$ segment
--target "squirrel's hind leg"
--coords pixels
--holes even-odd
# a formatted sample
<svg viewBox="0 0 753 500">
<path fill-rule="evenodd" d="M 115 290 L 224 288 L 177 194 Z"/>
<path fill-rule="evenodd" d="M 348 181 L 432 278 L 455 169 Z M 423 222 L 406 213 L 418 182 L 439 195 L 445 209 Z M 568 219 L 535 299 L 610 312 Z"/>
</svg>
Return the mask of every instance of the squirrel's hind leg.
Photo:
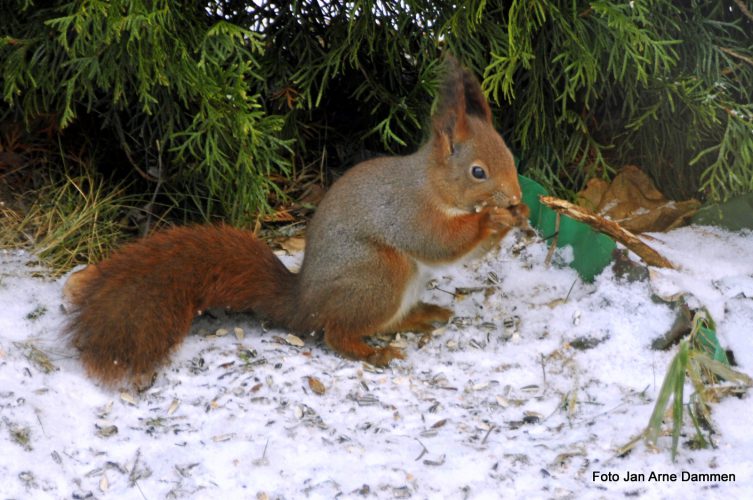
<svg viewBox="0 0 753 500">
<path fill-rule="evenodd" d="M 389 328 L 389 332 L 403 332 L 428 333 L 443 325 L 447 324 L 453 315 L 453 310 L 436 305 L 420 302 L 410 310 L 407 315 L 394 325 Z"/>
<path fill-rule="evenodd" d="M 366 361 L 376 366 L 387 366 L 392 359 L 404 359 L 404 354 L 400 349 L 392 347 L 379 348 L 371 346 L 364 341 L 365 337 L 397 331 L 389 327 L 395 322 L 394 318 L 402 316 L 400 312 L 405 303 L 410 303 L 416 277 L 416 269 L 407 256 L 390 247 L 376 245 L 370 249 L 373 253 L 351 276 L 368 276 L 371 280 L 365 283 L 357 280 L 346 282 L 335 282 L 339 285 L 323 292 L 328 300 L 318 310 L 323 326 L 325 343 L 332 349 L 347 358 Z"/>
</svg>

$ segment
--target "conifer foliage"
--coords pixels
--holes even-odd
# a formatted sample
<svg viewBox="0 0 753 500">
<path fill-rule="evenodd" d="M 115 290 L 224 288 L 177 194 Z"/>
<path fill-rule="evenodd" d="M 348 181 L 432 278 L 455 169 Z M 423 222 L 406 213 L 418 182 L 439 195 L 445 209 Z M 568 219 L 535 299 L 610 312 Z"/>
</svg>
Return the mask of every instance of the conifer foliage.
<svg viewBox="0 0 753 500">
<path fill-rule="evenodd" d="M 179 205 L 190 201 L 206 215 L 221 215 L 238 224 L 252 220 L 287 173 L 307 166 L 343 168 L 375 153 L 406 153 L 419 143 L 441 72 L 441 52 L 451 52 L 483 78 L 483 86 L 493 103 L 498 127 L 520 160 L 523 170 L 566 197 L 576 191 L 592 176 L 608 176 L 619 166 L 633 162 L 651 174 L 664 192 L 676 197 L 700 196 L 716 200 L 753 190 L 753 4 L 748 0 L 593 0 L 471 0 L 462 2 L 438 0 L 256 0 L 211 0 L 196 2 L 158 0 L 106 0 L 53 1 L 12 0 L 0 6 L 0 60 L 3 122 L 65 135 L 67 145 L 78 134 L 101 155 L 100 164 L 114 161 L 141 180 L 134 185 L 148 194 L 157 186 Z"/>
</svg>

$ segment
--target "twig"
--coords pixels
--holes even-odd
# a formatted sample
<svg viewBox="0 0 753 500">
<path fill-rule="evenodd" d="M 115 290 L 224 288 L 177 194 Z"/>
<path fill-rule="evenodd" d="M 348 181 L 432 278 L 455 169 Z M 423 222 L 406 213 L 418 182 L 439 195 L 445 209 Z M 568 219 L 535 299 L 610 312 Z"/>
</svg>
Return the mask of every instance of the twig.
<svg viewBox="0 0 753 500">
<path fill-rule="evenodd" d="M 569 299 L 570 295 L 573 290 L 575 285 L 578 281 L 577 277 L 572 283 L 564 300 L 564 301 L 566 304 Z"/>
<path fill-rule="evenodd" d="M 496 429 L 496 426 L 492 424 L 490 426 L 481 442 L 481 445 L 487 444 L 486 443 L 492 431 Z"/>
<path fill-rule="evenodd" d="M 545 386 L 547 385 L 546 368 L 545 369 L 546 363 L 546 359 L 544 355 L 540 353 L 539 361 L 540 367 L 541 365 L 543 380 L 543 385 Z"/>
<path fill-rule="evenodd" d="M 725 53 L 734 57 L 742 60 L 753 66 L 753 58 L 751 58 L 733 50 L 725 47 L 719 47 L 720 50 Z"/>
<path fill-rule="evenodd" d="M 421 445 L 422 449 L 422 450 L 418 457 L 416 457 L 415 461 L 417 461 L 421 459 L 422 457 L 428 453 L 428 450 L 424 444 L 417 438 L 412 438 L 414 439 Z"/>
<path fill-rule="evenodd" d="M 587 224 L 594 229 L 611 237 L 622 244 L 641 258 L 650 266 L 672 269 L 676 268 L 673 264 L 631 232 L 626 230 L 617 223 L 596 214 L 589 210 L 560 199 L 548 196 L 543 196 L 539 198 L 543 204 L 574 219 Z"/>
<path fill-rule="evenodd" d="M 738 6 L 743 14 L 749 18 L 749 19 L 753 20 L 753 14 L 747 7 L 744 1 L 742 0 L 733 0 Z"/>
<path fill-rule="evenodd" d="M 41 429 L 45 437 L 47 438 L 49 437 L 47 434 L 43 424 L 41 420 L 39 411 L 37 410 L 35 410 L 35 414 Z"/>
<path fill-rule="evenodd" d="M 155 179 L 150 175 L 139 167 L 137 162 L 133 158 L 128 147 L 127 147 L 123 141 L 123 147 L 122 149 L 128 161 L 137 173 L 141 176 L 148 181 L 154 181 Z"/>
<path fill-rule="evenodd" d="M 561 217 L 560 213 L 557 212 L 555 222 L 555 230 L 554 235 L 550 243 L 550 246 L 544 262 L 546 267 L 548 267 L 551 265 L 551 261 L 553 257 L 554 251 L 556 250 L 558 239 L 560 227 L 560 221 Z"/>
<path fill-rule="evenodd" d="M 148 236 L 153 214 L 153 208 L 164 177 L 162 158 L 161 144 L 160 140 L 156 140 L 157 157 L 158 165 L 156 185 L 150 201 L 146 205 L 145 209 L 147 217 L 145 222 L 142 236 Z"/>
</svg>

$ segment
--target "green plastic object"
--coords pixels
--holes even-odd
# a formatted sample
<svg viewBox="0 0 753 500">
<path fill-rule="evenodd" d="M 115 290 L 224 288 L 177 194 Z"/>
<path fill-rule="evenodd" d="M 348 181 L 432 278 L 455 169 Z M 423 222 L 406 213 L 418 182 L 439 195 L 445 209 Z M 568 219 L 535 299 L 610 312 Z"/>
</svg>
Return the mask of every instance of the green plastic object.
<svg viewBox="0 0 753 500">
<path fill-rule="evenodd" d="M 612 260 L 616 243 L 606 235 L 596 232 L 589 226 L 563 215 L 560 218 L 559 232 L 557 247 L 572 246 L 574 259 L 570 266 L 575 269 L 584 281 L 591 282 Z M 530 221 L 531 225 L 545 238 L 554 236 L 556 223 L 556 212 L 540 202 L 539 196 L 548 194 L 545 188 L 535 181 L 523 175 L 519 175 L 519 180 L 523 194 L 523 200 L 531 210 Z"/>
</svg>

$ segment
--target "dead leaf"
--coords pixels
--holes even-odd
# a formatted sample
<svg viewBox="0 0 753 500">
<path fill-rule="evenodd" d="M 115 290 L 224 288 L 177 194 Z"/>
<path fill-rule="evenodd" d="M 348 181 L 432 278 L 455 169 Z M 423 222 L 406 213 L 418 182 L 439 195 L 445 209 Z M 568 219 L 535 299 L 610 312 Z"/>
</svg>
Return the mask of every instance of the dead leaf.
<svg viewBox="0 0 753 500">
<path fill-rule="evenodd" d="M 628 165 L 622 169 L 609 185 L 602 179 L 591 179 L 585 189 L 577 194 L 577 205 L 589 209 L 618 223 L 627 230 L 634 233 L 665 231 L 684 225 L 700 206 L 700 201 L 693 199 L 682 201 L 667 200 L 662 193 L 658 191 L 649 177 L 636 166 Z"/>
<path fill-rule="evenodd" d="M 292 222 L 296 220 L 294 216 L 290 213 L 290 209 L 282 209 L 274 212 L 261 218 L 262 221 L 267 222 Z"/>
<path fill-rule="evenodd" d="M 281 242 L 280 246 L 289 253 L 295 253 L 299 252 L 304 251 L 305 247 L 305 239 L 302 237 L 291 237 Z"/>
</svg>

